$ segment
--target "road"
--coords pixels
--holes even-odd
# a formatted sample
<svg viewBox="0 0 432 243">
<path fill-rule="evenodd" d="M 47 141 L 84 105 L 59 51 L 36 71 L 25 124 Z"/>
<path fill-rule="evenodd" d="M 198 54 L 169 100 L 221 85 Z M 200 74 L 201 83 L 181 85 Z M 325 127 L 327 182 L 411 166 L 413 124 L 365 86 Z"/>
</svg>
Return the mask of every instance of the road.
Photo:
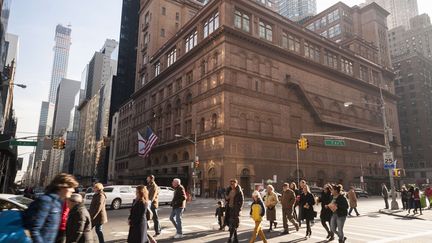
<svg viewBox="0 0 432 243">
<path fill-rule="evenodd" d="M 382 199 L 378 197 L 365 199 L 361 198 L 358 202 L 360 217 L 349 217 L 346 222 L 344 231 L 348 242 L 358 243 L 363 242 L 383 243 L 388 242 L 414 242 L 418 243 L 427 242 L 432 242 L 432 221 L 398 217 L 378 213 L 378 210 L 384 206 Z M 214 216 L 214 210 L 216 206 L 216 200 L 210 199 L 199 199 L 188 205 L 183 217 L 184 233 L 185 237 L 180 240 L 173 240 L 172 237 L 176 232 L 169 219 L 169 214 L 171 210 L 169 206 L 161 206 L 160 210 L 160 214 L 162 229 L 162 234 L 157 238 L 158 242 L 175 242 L 194 243 L 199 242 L 220 243 L 227 242 L 228 232 L 218 231 L 217 219 Z M 325 238 L 327 234 L 317 219 L 315 223 L 312 227 L 312 236 L 308 239 L 304 238 L 305 231 L 304 224 L 298 233 L 295 230 L 290 228 L 290 235 L 278 236 L 282 230 L 281 209 L 277 210 L 279 222 L 276 231 L 269 233 L 265 231 L 268 242 L 326 242 Z M 104 226 L 104 230 L 106 242 L 115 243 L 126 242 L 128 231 L 127 218 L 129 213 L 129 209 L 126 208 L 118 210 L 108 210 L 109 222 Z M 254 225 L 248 215 L 249 211 L 249 206 L 245 204 L 239 230 L 239 242 L 248 242 Z M 264 230 L 268 228 L 268 222 L 263 220 L 263 224 Z M 150 233 L 153 234 L 152 223 Z M 317 206 L 316 210 L 321 209 Z"/>
</svg>

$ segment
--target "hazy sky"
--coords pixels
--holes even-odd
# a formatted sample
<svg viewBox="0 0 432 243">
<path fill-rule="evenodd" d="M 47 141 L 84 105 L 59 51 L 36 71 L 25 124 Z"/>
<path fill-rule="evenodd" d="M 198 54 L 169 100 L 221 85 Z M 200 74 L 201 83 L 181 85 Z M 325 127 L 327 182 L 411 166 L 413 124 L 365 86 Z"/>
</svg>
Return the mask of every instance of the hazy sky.
<svg viewBox="0 0 432 243">
<path fill-rule="evenodd" d="M 55 25 L 60 24 L 71 24 L 72 32 L 72 43 L 70 52 L 67 78 L 80 80 L 82 71 L 91 58 L 95 51 L 100 50 L 106 38 L 119 39 L 121 8 L 122 0 L 33 0 L 12 0 L 8 32 L 19 36 L 20 45 L 15 82 L 28 85 L 27 89 L 15 88 L 14 106 L 18 120 L 17 137 L 36 135 L 38 126 L 41 101 L 47 100 L 52 67 Z M 432 17 L 432 0 L 418 0 L 420 14 L 426 11 Z M 325 9 L 339 0 L 317 0 L 318 12 Z M 28 152 L 34 151 L 32 147 L 19 147 L 19 154 L 23 154 L 25 169 L 27 165 Z M 362 3 L 365 0 L 344 0 L 350 6 Z"/>
</svg>

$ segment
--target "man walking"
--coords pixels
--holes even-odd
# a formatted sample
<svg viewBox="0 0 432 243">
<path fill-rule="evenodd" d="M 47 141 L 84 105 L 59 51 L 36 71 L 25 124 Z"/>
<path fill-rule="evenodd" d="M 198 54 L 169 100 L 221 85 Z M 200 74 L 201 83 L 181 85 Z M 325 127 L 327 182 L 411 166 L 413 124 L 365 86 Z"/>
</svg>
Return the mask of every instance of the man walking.
<svg viewBox="0 0 432 243">
<path fill-rule="evenodd" d="M 388 196 L 389 193 L 387 188 L 385 184 L 386 183 L 382 183 L 382 193 L 381 193 L 385 203 L 385 209 L 389 209 Z"/>
<path fill-rule="evenodd" d="M 153 220 L 155 233 L 155 237 L 161 234 L 161 229 L 158 216 L 158 204 L 159 188 L 157 184 L 155 183 L 154 179 L 155 179 L 154 175 L 150 175 L 147 177 L 147 181 L 148 185 L 147 187 L 149 194 L 149 199 L 151 202 L 150 209 L 152 212 L 153 216 Z"/>
<path fill-rule="evenodd" d="M 102 225 L 106 223 L 107 223 L 108 219 L 107 220 L 106 205 L 106 199 L 107 197 L 103 190 L 104 186 L 100 183 L 96 183 L 94 186 L 93 191 L 94 189 L 94 194 L 91 202 L 89 212 L 91 217 L 92 223 L 92 227 L 95 227 L 95 230 L 98 237 L 99 243 L 104 243 L 104 236 L 102 230 L 103 230 Z"/>
<path fill-rule="evenodd" d="M 238 243 L 237 230 L 239 226 L 239 220 L 240 212 L 242 208 L 244 200 L 244 196 L 241 188 L 238 184 L 238 181 L 235 179 L 230 179 L 230 186 L 227 190 L 226 195 L 226 202 L 227 200 L 226 206 L 227 208 L 226 219 L 228 219 L 228 223 L 230 235 L 228 242 L 231 243 L 231 242 Z"/>
<path fill-rule="evenodd" d="M 175 178 L 172 182 L 172 187 L 174 188 L 175 192 L 174 191 L 174 196 L 171 203 L 172 209 L 172 211 L 170 217 L 170 221 L 172 222 L 176 229 L 176 233 L 174 237 L 174 239 L 178 239 L 183 238 L 182 229 L 182 216 L 184 209 L 186 205 L 186 195 L 184 187 L 181 184 L 181 180 L 177 178 Z"/>
<path fill-rule="evenodd" d="M 280 234 L 282 235 L 290 233 L 289 232 L 288 223 L 288 219 L 295 227 L 297 232 L 299 230 L 299 226 L 297 222 L 294 219 L 293 214 L 294 206 L 296 198 L 294 191 L 289 188 L 289 184 L 284 182 L 283 186 L 283 190 L 281 199 L 282 213 L 284 231 Z"/>
</svg>

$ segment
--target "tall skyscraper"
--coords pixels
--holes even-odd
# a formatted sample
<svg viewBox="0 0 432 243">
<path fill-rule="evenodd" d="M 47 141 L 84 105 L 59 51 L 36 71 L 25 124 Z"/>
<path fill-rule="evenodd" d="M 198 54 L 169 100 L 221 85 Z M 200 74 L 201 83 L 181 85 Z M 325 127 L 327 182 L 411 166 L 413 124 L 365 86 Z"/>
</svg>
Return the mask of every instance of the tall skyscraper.
<svg viewBox="0 0 432 243">
<path fill-rule="evenodd" d="M 49 102 L 54 103 L 56 102 L 57 89 L 60 82 L 62 78 L 66 77 L 67 71 L 69 52 L 70 47 L 71 43 L 71 30 L 69 27 L 65 27 L 61 25 L 57 25 L 55 35 L 54 58 L 50 87 L 49 98 Z"/>
<path fill-rule="evenodd" d="M 366 0 L 366 4 L 371 4 L 369 3 L 375 2 L 388 11 L 390 14 L 387 19 L 387 23 L 388 29 L 391 29 L 400 26 L 404 26 L 409 29 L 410 24 L 409 20 L 414 16 L 418 15 L 418 9 L 417 0 Z"/>
<path fill-rule="evenodd" d="M 278 0 L 277 3 L 277 7 L 279 14 L 293 21 L 299 21 L 307 17 L 315 15 L 317 12 L 317 7 L 316 0 Z"/>
</svg>

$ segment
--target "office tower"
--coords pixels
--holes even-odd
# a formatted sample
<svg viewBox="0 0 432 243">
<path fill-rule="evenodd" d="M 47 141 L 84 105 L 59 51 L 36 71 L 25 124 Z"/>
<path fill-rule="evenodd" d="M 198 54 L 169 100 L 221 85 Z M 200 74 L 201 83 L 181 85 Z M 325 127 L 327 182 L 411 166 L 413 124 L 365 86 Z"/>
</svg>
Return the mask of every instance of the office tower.
<svg viewBox="0 0 432 243">
<path fill-rule="evenodd" d="M 390 14 L 387 19 L 387 23 L 388 29 L 391 29 L 399 26 L 403 26 L 408 29 L 410 25 L 409 22 L 410 19 L 418 14 L 418 9 L 417 0 L 367 0 L 365 4 L 369 4 L 375 2 L 388 11 Z"/>
<path fill-rule="evenodd" d="M 279 13 L 280 14 L 285 17 L 293 21 L 299 21 L 307 17 L 309 17 L 315 15 L 317 11 L 317 7 L 316 0 L 278 0 L 276 4 L 277 4 L 277 9 Z"/>
<path fill-rule="evenodd" d="M 69 53 L 71 42 L 71 28 L 60 25 L 56 26 L 55 36 L 54 57 L 51 78 L 49 97 L 48 101 L 52 103 L 56 102 L 57 89 L 61 79 L 67 76 L 68 61 Z"/>
</svg>

